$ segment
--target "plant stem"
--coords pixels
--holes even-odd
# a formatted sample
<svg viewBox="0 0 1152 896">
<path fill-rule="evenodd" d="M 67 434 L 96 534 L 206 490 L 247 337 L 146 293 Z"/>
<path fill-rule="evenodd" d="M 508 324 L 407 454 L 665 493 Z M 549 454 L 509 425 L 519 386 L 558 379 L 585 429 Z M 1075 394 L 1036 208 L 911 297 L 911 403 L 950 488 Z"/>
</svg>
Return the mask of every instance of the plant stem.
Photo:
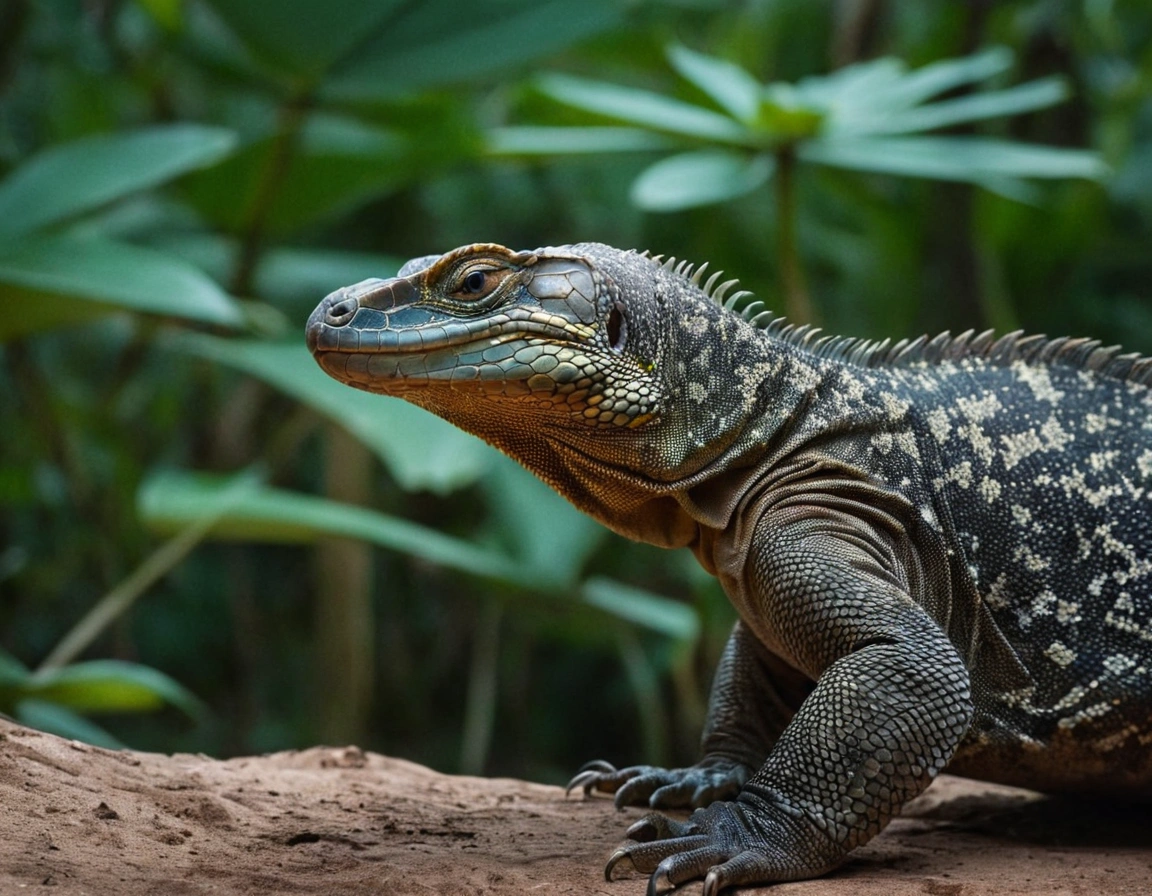
<svg viewBox="0 0 1152 896">
<path fill-rule="evenodd" d="M 646 655 L 634 629 L 629 626 L 620 625 L 617 635 L 617 646 L 620 658 L 635 699 L 643 744 L 644 754 L 653 765 L 663 765 L 667 763 L 668 747 L 667 733 L 669 725 L 663 702 L 658 675 Z"/>
<path fill-rule="evenodd" d="M 460 758 L 460 773 L 470 775 L 479 775 L 483 773 L 491 747 L 495 721 L 498 685 L 500 629 L 504 610 L 503 603 L 490 597 L 483 606 L 476 629 L 466 703 L 463 737 Z"/>
<path fill-rule="evenodd" d="M 795 175 L 796 158 L 792 147 L 785 147 L 777 151 L 775 181 L 777 228 L 776 253 L 781 286 L 784 294 L 786 316 L 795 324 L 816 323 L 807 288 L 805 276 L 796 243 L 796 221 L 797 217 Z"/>
<path fill-rule="evenodd" d="M 159 547 L 125 578 L 108 592 L 61 640 L 40 665 L 38 672 L 67 665 L 83 652 L 107 627 L 119 617 L 156 582 L 181 562 L 209 533 L 213 527 L 229 510 L 238 499 L 259 481 L 251 474 L 241 474 L 233 480 L 220 496 L 218 504 L 212 511 L 197 519 Z"/>
<path fill-rule="evenodd" d="M 280 110 L 277 133 L 270 150 L 268 162 L 263 171 L 256 195 L 251 205 L 242 231 L 240 249 L 229 290 L 236 295 L 244 296 L 252 294 L 254 275 L 263 249 L 268 218 L 290 169 L 311 102 L 309 96 L 296 96 L 288 99 Z"/>
<path fill-rule="evenodd" d="M 4 92 L 17 67 L 17 49 L 24 35 L 25 27 L 31 18 L 30 3 L 26 0 L 12 0 L 12 2 L 0 6 L 0 95 Z"/>
<path fill-rule="evenodd" d="M 845 67 L 868 57 L 868 51 L 875 40 L 882 13 L 881 0 L 839 0 L 834 15 L 834 29 L 830 50 L 831 63 L 833 68 Z"/>
<path fill-rule="evenodd" d="M 321 740 L 330 743 L 362 743 L 366 737 L 374 697 L 376 628 L 373 600 L 373 560 L 371 544 L 354 538 L 328 537 L 318 540 L 314 552 L 316 583 L 316 672 L 319 685 L 318 727 Z M 373 458 L 368 448 L 337 425 L 326 426 L 323 462 L 325 496 L 330 499 L 351 504 L 364 504 L 371 491 Z"/>
</svg>

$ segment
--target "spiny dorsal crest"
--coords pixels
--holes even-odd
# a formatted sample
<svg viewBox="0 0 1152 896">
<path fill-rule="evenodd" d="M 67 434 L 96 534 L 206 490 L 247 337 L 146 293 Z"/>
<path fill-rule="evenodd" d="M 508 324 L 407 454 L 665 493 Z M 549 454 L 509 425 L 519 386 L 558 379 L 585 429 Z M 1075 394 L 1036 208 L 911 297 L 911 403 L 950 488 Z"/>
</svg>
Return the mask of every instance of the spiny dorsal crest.
<svg viewBox="0 0 1152 896">
<path fill-rule="evenodd" d="M 1120 346 L 1103 346 L 1097 339 L 1068 337 L 1050 338 L 1041 334 L 1026 335 L 1023 331 L 1015 331 L 996 338 L 993 329 L 978 334 L 972 329 L 955 336 L 947 331 L 931 338 L 925 335 L 912 339 L 873 341 L 848 337 L 825 337 L 811 347 L 815 355 L 867 367 L 902 366 L 914 364 L 932 364 L 976 358 L 1001 367 L 1020 361 L 1030 366 L 1057 365 L 1096 373 L 1105 377 L 1152 386 L 1152 358 L 1135 353 L 1121 354 Z"/>
<path fill-rule="evenodd" d="M 1097 373 L 1102 376 L 1152 387 L 1152 358 L 1135 353 L 1121 354 L 1121 346 L 1104 346 L 1094 338 L 1052 337 L 1015 331 L 996 338 L 993 329 L 979 333 L 969 330 L 955 336 L 946 331 L 931 338 L 926 335 L 898 341 L 827 335 L 820 336 L 821 330 L 808 324 L 798 325 L 776 316 L 759 301 L 750 302 L 738 313 L 733 309 L 740 300 L 753 294 L 743 289 L 726 298 L 727 293 L 739 283 L 736 279 L 720 282 L 723 271 L 715 272 L 702 282 L 709 263 L 694 266 L 688 262 L 651 254 L 646 249 L 636 254 L 683 278 L 725 309 L 735 313 L 769 337 L 800 348 L 820 358 L 871 368 L 931 364 L 974 358 L 1005 366 L 1020 361 L 1031 366 L 1058 365 Z"/>
<path fill-rule="evenodd" d="M 740 284 L 737 278 L 721 282 L 723 271 L 714 271 L 705 282 L 703 278 L 709 266 L 708 261 L 697 266 L 685 260 L 678 261 L 673 255 L 665 260 L 663 255 L 651 255 L 647 249 L 636 253 L 640 257 L 646 258 L 659 265 L 664 269 L 686 280 L 689 284 L 702 290 L 704 294 L 726 310 L 735 312 L 745 320 L 760 328 L 773 318 L 773 313 L 766 311 L 763 301 L 754 301 L 746 304 L 739 312 L 735 310 L 738 304 L 754 294 L 747 290 L 738 290 L 729 296 L 729 292 Z"/>
</svg>

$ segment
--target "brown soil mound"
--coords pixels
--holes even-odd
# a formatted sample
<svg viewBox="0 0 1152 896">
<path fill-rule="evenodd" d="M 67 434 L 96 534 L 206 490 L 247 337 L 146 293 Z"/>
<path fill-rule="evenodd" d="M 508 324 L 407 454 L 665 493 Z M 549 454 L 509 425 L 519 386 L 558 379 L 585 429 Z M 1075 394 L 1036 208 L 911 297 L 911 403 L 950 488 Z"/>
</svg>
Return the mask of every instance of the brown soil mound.
<svg viewBox="0 0 1152 896">
<path fill-rule="evenodd" d="M 607 799 L 565 799 L 561 789 L 519 781 L 446 776 L 409 762 L 347 748 L 322 748 L 221 761 L 199 756 L 106 751 L 29 730 L 0 719 L 0 893 L 102 894 L 425 894 L 590 894 L 641 896 L 645 885 L 640 875 L 606 884 L 600 869 L 638 809 L 618 815 Z M 968 896 L 997 893 L 1147 894 L 1152 860 L 1152 826 L 1147 809 L 1120 809 L 1056 801 L 1023 791 L 945 777 L 847 865 L 826 879 L 774 886 L 770 893 Z"/>
</svg>

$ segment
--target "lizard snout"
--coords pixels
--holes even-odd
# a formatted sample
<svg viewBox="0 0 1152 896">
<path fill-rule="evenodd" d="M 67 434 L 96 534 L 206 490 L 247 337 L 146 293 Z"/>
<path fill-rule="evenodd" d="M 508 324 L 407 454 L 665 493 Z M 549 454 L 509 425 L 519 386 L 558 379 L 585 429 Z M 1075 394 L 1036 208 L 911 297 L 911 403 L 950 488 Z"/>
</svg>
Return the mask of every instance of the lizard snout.
<svg viewBox="0 0 1152 896">
<path fill-rule="evenodd" d="M 306 341 L 309 349 L 315 354 L 324 335 L 331 332 L 331 328 L 342 327 L 350 322 L 359 308 L 359 303 L 355 296 L 349 296 L 344 288 L 327 295 L 312 312 L 306 325 Z"/>
<path fill-rule="evenodd" d="M 345 294 L 338 293 L 330 297 L 333 301 L 325 300 L 324 321 L 327 325 L 338 327 L 343 326 L 350 322 L 352 318 L 360 307 L 358 299 L 354 296 L 349 296 Z"/>
<path fill-rule="evenodd" d="M 351 323 L 361 308 L 369 308 L 381 311 L 391 311 L 417 301 L 420 296 L 415 286 L 406 278 L 383 279 L 373 278 L 336 290 L 324 298 L 310 316 L 306 328 L 306 337 L 309 348 L 315 352 L 324 335 L 333 328 L 343 328 Z"/>
</svg>

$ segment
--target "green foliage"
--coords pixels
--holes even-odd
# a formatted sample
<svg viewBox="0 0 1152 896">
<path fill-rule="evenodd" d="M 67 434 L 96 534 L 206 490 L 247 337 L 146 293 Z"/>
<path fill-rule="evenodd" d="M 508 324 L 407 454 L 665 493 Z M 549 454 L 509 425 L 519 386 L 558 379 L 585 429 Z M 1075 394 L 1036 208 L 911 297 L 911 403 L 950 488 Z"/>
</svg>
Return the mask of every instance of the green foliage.
<svg viewBox="0 0 1152 896">
<path fill-rule="evenodd" d="M 193 696 L 170 678 L 152 669 L 116 660 L 95 660 L 30 675 L 5 695 L 5 700 L 37 699 L 85 713 L 138 712 L 156 709 L 167 703 L 183 710 L 194 716 L 203 709 Z"/>
<path fill-rule="evenodd" d="M 73 323 L 118 310 L 137 311 L 235 327 L 244 319 L 234 301 L 200 271 L 174 258 L 141 247 L 103 240 L 62 236 L 44 236 L 0 244 L 0 298 L 26 309 L 21 316 L 8 316 L 0 325 L 0 341 L 37 330 Z"/>
<path fill-rule="evenodd" d="M 339 71 L 325 87 L 324 94 L 338 100 L 374 100 L 386 92 L 416 90 L 489 77 L 503 70 L 519 68 L 548 57 L 580 41 L 621 23 L 621 5 L 613 0 L 491 0 L 470 4 L 467 16 L 460 17 L 460 5 L 454 0 L 428 0 L 419 4 L 406 6 L 407 14 L 368 43 L 361 57 Z"/>
<path fill-rule="evenodd" d="M 0 238 L 9 239 L 60 223 L 130 195 L 161 184 L 190 171 L 213 164 L 228 155 L 236 145 L 235 135 L 226 129 L 186 124 L 155 127 L 123 134 L 97 135 L 47 149 L 35 156 L 0 183 Z"/>
<path fill-rule="evenodd" d="M 115 748 L 122 745 L 116 738 L 84 718 L 82 714 L 150 712 L 170 704 L 194 718 L 204 714 L 204 705 L 185 688 L 164 673 L 138 664 L 114 660 L 96 660 L 33 672 L 9 654 L 0 650 L 0 710 L 24 723 L 65 736 Z"/>
<path fill-rule="evenodd" d="M 745 157 L 720 150 L 701 150 L 676 154 L 653 164 L 642 172 L 633 183 L 630 196 L 637 205 L 652 211 L 676 211 L 686 208 L 734 199 L 751 192 L 765 184 L 773 174 L 776 164 L 772 156 L 758 155 Z"/>
<path fill-rule="evenodd" d="M 258 301 L 241 306 L 223 289 L 310 308 L 320 292 L 365 276 L 388 275 L 396 263 L 378 256 L 312 247 L 271 246 L 266 240 L 304 231 L 480 151 L 479 133 L 464 119 L 461 98 L 411 100 L 412 90 L 494 76 L 620 22 L 619 6 L 608 2 L 490 0 L 474 10 L 473 25 L 442 29 L 450 4 L 294 4 L 286 13 L 282 6 L 218 1 L 204 4 L 141 3 L 140 8 L 168 33 L 180 35 L 190 53 L 175 64 L 195 73 L 201 95 L 222 98 L 223 119 L 212 125 L 185 123 L 87 134 L 47 147 L 16 166 L 0 186 L 0 296 L 26 311 L 2 316 L 0 338 L 11 340 L 10 375 L 48 398 L 29 402 L 49 439 L 69 439 L 73 423 L 51 394 L 58 364 L 52 340 L 26 344 L 26 336 L 116 312 L 145 313 L 174 324 L 277 333 L 284 323 L 273 307 Z M 375 449 L 399 488 L 448 494 L 499 468 L 500 490 L 487 489 L 497 515 L 505 520 L 515 554 L 451 537 L 404 520 L 282 489 L 235 490 L 235 484 L 152 476 L 141 491 L 144 524 L 176 525 L 176 534 L 95 603 L 26 682 L 53 683 L 9 695 L 37 723 L 105 743 L 111 738 L 76 713 L 103 709 L 140 710 L 158 705 L 148 694 L 179 697 L 144 667 L 107 667 L 68 663 L 129 609 L 206 535 L 272 542 L 338 535 L 363 539 L 533 595 L 576 587 L 579 561 L 602 538 L 599 529 L 563 507 L 570 531 L 584 533 L 584 552 L 570 551 L 567 565 L 544 562 L 558 543 L 519 525 L 507 495 L 540 496 L 522 471 L 494 464 L 491 450 L 410 406 L 351 395 L 319 372 L 301 345 L 172 333 L 128 317 L 126 338 L 104 334 L 109 357 L 121 354 L 110 396 L 128 391 L 141 368 L 164 350 L 255 376 L 348 429 Z M 162 37 L 126 10 L 114 38 L 131 61 L 105 95 L 114 103 L 130 101 L 133 79 L 146 80 L 144 57 L 161 52 Z M 142 475 L 152 459 L 106 438 L 91 445 L 97 452 L 116 451 Z M 68 25 L 45 18 L 32 27 L 59 39 Z M 219 396 L 220 389 L 184 365 L 176 382 L 199 379 Z M 297 415 L 297 438 L 315 428 L 316 415 Z M 87 449 L 65 475 L 85 475 Z M 151 195 L 179 178 L 179 190 Z M 544 28 L 560 18 L 568 28 Z"/>
<path fill-rule="evenodd" d="M 666 51 L 673 68 L 721 109 L 721 113 L 648 91 L 560 75 L 540 77 L 537 88 L 559 102 L 658 132 L 739 148 L 686 152 L 652 165 L 639 176 L 630 194 L 635 203 L 652 211 L 671 211 L 733 199 L 763 186 L 773 171 L 773 155 L 791 151 L 804 161 L 856 170 L 998 185 L 1016 178 L 1101 178 L 1108 170 L 1093 152 L 1034 146 L 993 138 L 904 136 L 1042 109 L 1065 100 L 1068 92 L 1061 78 L 1046 78 L 1019 86 L 930 102 L 941 94 L 1006 72 L 1012 65 L 1012 55 L 1001 47 L 911 71 L 898 59 L 886 58 L 850 66 L 827 76 L 805 78 L 795 83 L 760 84 L 749 73 L 730 62 L 673 45 Z M 532 130 L 520 134 L 501 132 L 502 149 L 519 139 L 522 152 L 531 149 Z M 558 152 L 563 151 L 561 135 L 540 134 Z M 627 137 L 639 147 L 642 132 L 622 132 L 617 139 Z M 577 135 L 577 152 L 585 151 Z"/>
<path fill-rule="evenodd" d="M 122 308 L 234 327 L 242 323 L 242 314 L 233 301 L 203 273 L 178 259 L 137 246 L 88 236 L 48 231 L 79 216 L 224 158 L 235 145 L 234 135 L 225 129 L 190 125 L 171 125 L 122 134 L 94 136 L 45 150 L 0 181 L 0 300 L 22 308 L 21 315 L 7 314 L 0 319 L 0 342 L 37 330 L 83 321 Z"/>
<path fill-rule="evenodd" d="M 282 390 L 348 429 L 378 455 L 401 487 L 412 492 L 426 489 L 443 495 L 476 481 L 492 467 L 494 456 L 479 440 L 403 401 L 353 392 L 321 371 L 300 339 L 292 343 L 229 340 L 199 336 L 182 340 L 178 346 L 210 360 L 242 370 Z"/>
<path fill-rule="evenodd" d="M 795 160 L 851 170 L 976 183 L 1009 198 L 1027 200 L 1035 196 L 1022 178 L 1102 178 L 1107 170 L 1095 152 L 1038 146 L 992 137 L 922 135 L 926 132 L 1044 109 L 1067 98 L 1063 80 L 1053 77 L 1011 87 L 938 100 L 939 95 L 1003 74 L 1012 64 L 1011 52 L 996 47 L 967 57 L 940 61 L 911 72 L 899 59 L 885 58 L 848 66 L 829 75 L 763 84 L 734 63 L 671 44 L 666 57 L 680 75 L 719 108 L 720 112 L 650 91 L 553 73 L 537 79 L 537 89 L 563 104 L 637 126 L 630 130 L 620 128 L 602 144 L 605 151 L 638 148 L 645 133 L 672 135 L 688 145 L 713 144 L 711 149 L 690 149 L 651 164 L 632 182 L 630 200 L 644 210 L 668 212 L 729 201 L 758 190 L 776 174 L 777 259 L 787 312 L 797 322 L 810 322 L 814 316 L 795 234 L 798 212 L 794 171 Z M 521 152 L 565 152 L 562 135 L 535 126 L 518 131 L 503 128 L 491 141 L 499 153 L 517 146 Z M 582 153 L 595 143 L 586 128 L 575 130 L 572 151 Z"/>
<path fill-rule="evenodd" d="M 581 539 L 585 556 L 602 531 L 548 490 L 557 503 L 548 507 L 549 517 L 545 526 L 512 524 L 537 543 L 513 558 L 494 548 L 447 535 L 404 519 L 295 492 L 265 488 L 230 497 L 227 481 L 168 470 L 144 482 L 139 497 L 141 518 L 159 532 L 175 532 L 208 515 L 214 519 L 211 537 L 247 541 L 306 543 L 331 535 L 361 539 L 444 568 L 490 580 L 533 599 L 554 603 L 566 591 L 589 605 L 672 638 L 692 642 L 699 633 L 694 615 L 674 601 L 599 576 L 580 584 L 575 581 L 577 564 L 566 558 L 553 562 L 561 550 L 581 560 Z M 503 485 L 515 494 L 545 489 L 544 485 L 522 476 L 517 468 L 500 464 L 505 470 Z M 516 502 L 514 508 L 521 520 L 533 505 Z"/>
<path fill-rule="evenodd" d="M 692 258 L 740 274 L 768 305 L 819 317 L 833 332 L 890 337 L 982 325 L 1091 334 L 1152 350 L 1152 178 L 1152 12 L 1133 0 L 1077 5 L 1016 0 L 998 5 L 892 0 L 870 30 L 807 0 L 737 5 L 480 0 L 462 17 L 458 3 L 195 0 L 92 5 L 21 1 L 23 29 L 0 40 L 0 387 L 0 594 L 0 709 L 28 723 L 97 743 L 236 754 L 345 739 L 442 767 L 560 778 L 589 756 L 685 762 L 694 752 L 707 681 L 733 613 L 693 560 L 616 540 L 504 457 L 411 405 L 346 389 L 321 373 L 303 347 L 301 324 L 323 294 L 349 282 L 391 275 L 403 259 L 479 239 L 526 246 L 594 239 Z M 331 694 L 364 709 L 338 720 Z"/>
<path fill-rule="evenodd" d="M 174 531 L 203 516 L 221 514 L 211 533 L 216 537 L 255 541 L 311 542 L 327 534 L 362 539 L 452 569 L 490 577 L 507 584 L 522 584 L 521 573 L 510 558 L 408 521 L 351 505 L 343 505 L 307 494 L 273 489 L 259 489 L 226 509 L 220 508 L 227 485 L 224 481 L 170 472 L 154 476 L 142 485 L 140 496 L 141 517 L 159 531 Z"/>
</svg>

